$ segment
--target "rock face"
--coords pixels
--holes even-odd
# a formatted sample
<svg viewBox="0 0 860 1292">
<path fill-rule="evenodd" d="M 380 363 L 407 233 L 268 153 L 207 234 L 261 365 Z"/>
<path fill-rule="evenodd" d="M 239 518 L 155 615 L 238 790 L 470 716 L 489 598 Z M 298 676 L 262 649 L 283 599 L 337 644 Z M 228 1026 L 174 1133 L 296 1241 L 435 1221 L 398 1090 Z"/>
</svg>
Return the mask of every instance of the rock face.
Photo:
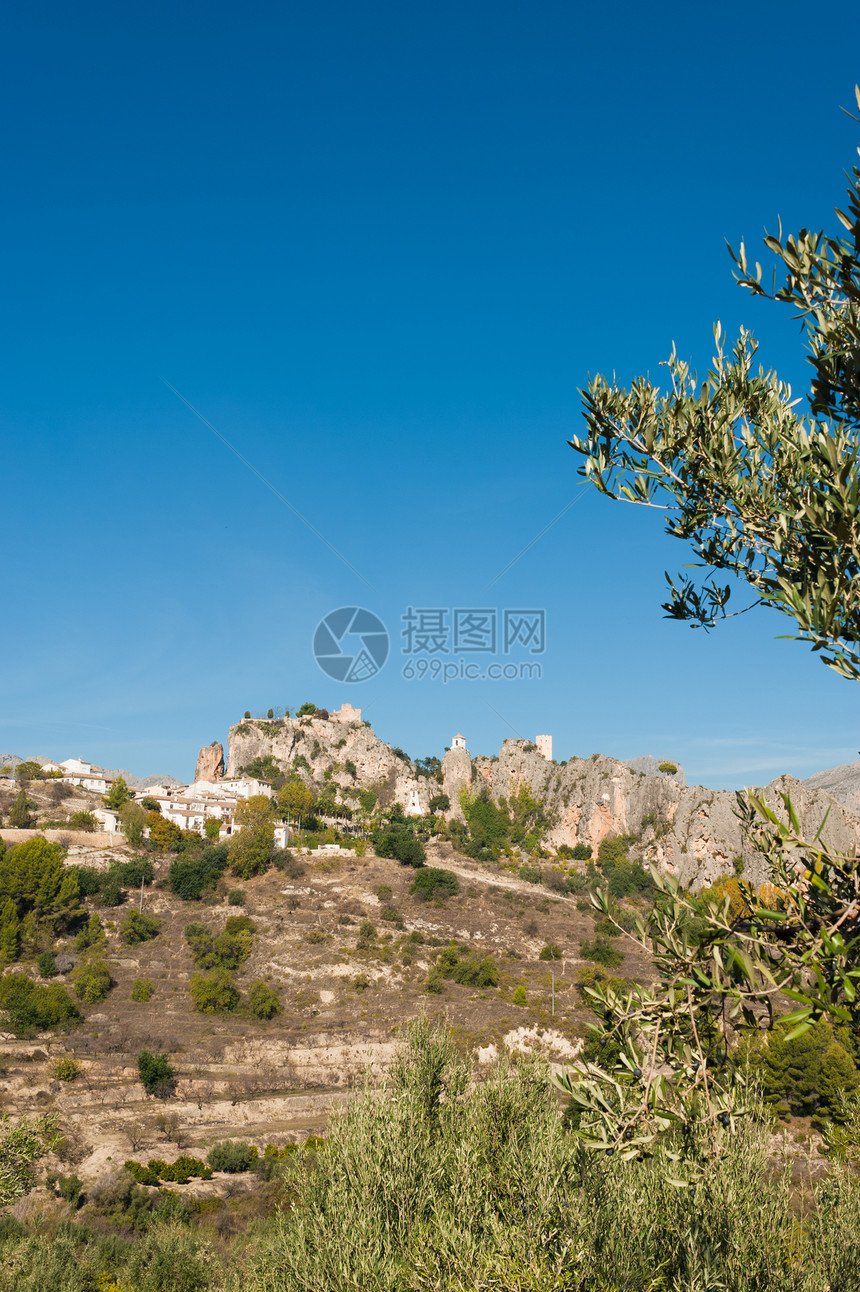
<svg viewBox="0 0 860 1292">
<path fill-rule="evenodd" d="M 600 754 L 561 765 L 549 764 L 525 741 L 507 740 L 496 758 L 475 759 L 473 792 L 483 785 L 493 799 L 510 798 L 524 784 L 535 798 L 544 802 L 551 823 L 543 842 L 551 848 L 585 842 L 596 852 L 601 840 L 608 835 L 638 834 L 637 852 L 644 861 L 655 862 L 693 888 L 710 885 L 719 875 L 732 871 L 735 857 L 742 858 L 744 875 L 760 884 L 768 878 L 763 859 L 743 837 L 736 813 L 736 795 L 726 791 L 713 791 L 697 786 L 686 788 L 665 774 L 648 775 Z M 778 812 L 784 812 L 780 792 L 789 793 L 806 836 L 812 838 L 830 809 L 823 837 L 833 847 L 852 853 L 860 842 L 860 821 L 825 794 L 785 776 L 764 789 L 765 801 Z"/>
<path fill-rule="evenodd" d="M 498 756 L 471 758 L 467 749 L 454 747 L 443 757 L 441 790 L 450 797 L 449 817 L 462 819 L 461 792 L 486 793 L 494 800 L 513 797 L 524 786 L 543 805 L 550 823 L 542 843 L 551 849 L 585 843 L 595 851 L 607 835 L 637 835 L 632 852 L 646 862 L 654 862 L 695 890 L 732 871 L 739 857 L 746 877 L 759 883 L 768 879 L 764 860 L 742 836 L 734 793 L 684 785 L 682 768 L 672 775 L 659 772 L 657 759 L 634 760 L 636 767 L 597 754 L 562 764 L 547 761 L 530 741 L 506 740 Z M 332 716 L 266 721 L 248 720 L 231 727 L 227 775 L 233 777 L 258 756 L 272 756 L 285 774 L 296 773 L 319 792 L 327 786 L 337 790 L 342 800 L 359 809 L 359 791 L 373 788 L 382 806 L 396 802 L 425 814 L 440 785 L 435 779 L 417 776 L 411 763 L 374 734 L 368 724 Z M 766 803 L 784 816 L 781 793 L 789 793 L 807 838 L 812 838 L 829 811 L 822 838 L 832 847 L 852 854 L 860 845 L 860 819 L 819 789 L 784 776 L 764 789 Z M 648 774 L 652 761 L 658 770 Z"/>
<path fill-rule="evenodd" d="M 217 741 L 199 751 L 194 778 L 195 781 L 216 781 L 222 778 L 224 774 L 224 757 L 222 745 Z"/>
<path fill-rule="evenodd" d="M 823 790 L 852 812 L 860 815 L 860 759 L 837 767 L 816 773 L 803 781 L 803 785 L 815 790 Z"/>
<path fill-rule="evenodd" d="M 270 755 L 285 773 L 296 772 L 306 781 L 320 789 L 326 784 L 340 788 L 342 798 L 357 800 L 359 790 L 374 788 L 382 805 L 398 802 L 405 808 L 414 803 L 421 814 L 429 813 L 429 801 L 440 789 L 437 780 L 417 776 L 411 763 L 376 736 L 368 724 L 343 720 L 334 714 L 327 717 L 310 716 L 266 721 L 246 720 L 230 728 L 227 777 L 235 777 L 258 756 Z"/>
<path fill-rule="evenodd" d="M 472 781 L 472 761 L 468 750 L 462 747 L 453 747 L 447 751 L 442 761 L 442 771 L 443 779 L 442 790 L 450 799 L 450 809 L 445 815 L 449 818 L 464 820 L 464 816 L 460 802 L 460 793 L 463 788 L 470 789 Z"/>
<path fill-rule="evenodd" d="M 636 772 L 651 776 L 661 776 L 676 781 L 681 787 L 686 787 L 686 780 L 684 770 L 674 759 L 657 759 L 651 755 L 646 755 L 624 761 L 624 765 Z M 661 767 L 675 767 L 674 771 L 662 771 Z"/>
</svg>

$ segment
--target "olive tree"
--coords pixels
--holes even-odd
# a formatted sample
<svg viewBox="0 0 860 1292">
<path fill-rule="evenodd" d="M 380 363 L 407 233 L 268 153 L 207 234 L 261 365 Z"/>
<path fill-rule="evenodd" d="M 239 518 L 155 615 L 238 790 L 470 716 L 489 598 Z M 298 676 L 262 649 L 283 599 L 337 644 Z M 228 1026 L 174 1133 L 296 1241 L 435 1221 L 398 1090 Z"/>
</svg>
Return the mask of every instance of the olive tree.
<svg viewBox="0 0 860 1292">
<path fill-rule="evenodd" d="M 783 287 L 767 292 L 760 263 L 751 269 L 743 242 L 733 255 L 739 283 L 753 293 L 791 306 L 802 321 L 812 370 L 808 413 L 802 413 L 789 385 L 756 363 L 757 343 L 745 328 L 728 352 L 718 323 L 715 328 L 716 354 L 704 381 L 672 348 L 665 389 L 640 376 L 628 388 L 597 374 L 582 393 L 587 434 L 569 441 L 586 458 L 581 472 L 606 496 L 665 511 L 666 532 L 689 543 L 705 574 L 698 582 L 686 575 L 667 578 L 670 596 L 664 607 L 668 616 L 710 628 L 721 619 L 759 605 L 771 606 L 795 622 L 796 639 L 808 641 L 824 662 L 850 679 L 860 678 L 860 171 L 854 167 L 846 210 L 835 209 L 844 231 L 840 237 L 802 229 L 796 236 L 767 235 L 764 242 L 787 270 Z M 732 585 L 719 582 L 721 572 L 735 576 L 748 584 L 753 598 L 739 610 L 728 610 Z"/>
<path fill-rule="evenodd" d="M 766 293 L 759 264 L 751 272 L 743 244 L 733 255 L 743 287 L 796 308 L 807 334 L 813 375 L 807 415 L 775 373 L 754 368 L 755 342 L 744 330 L 728 356 L 716 325 L 717 358 L 703 383 L 672 350 L 666 390 L 641 377 L 626 389 L 597 375 L 583 395 L 587 435 L 570 442 L 585 458 L 583 474 L 610 498 L 665 510 L 667 532 L 690 543 L 701 564 L 712 572 L 697 585 L 686 576 L 670 583 L 667 615 L 709 628 L 729 614 L 730 587 L 716 582 L 721 571 L 747 582 L 755 605 L 770 605 L 794 621 L 797 638 L 808 641 L 825 662 L 850 680 L 860 677 L 860 182 L 860 170 L 854 167 L 846 212 L 836 211 L 850 238 L 807 232 L 764 239 L 788 271 L 783 287 Z M 571 1098 L 568 1118 L 593 1150 L 647 1158 L 660 1145 L 677 1160 L 676 1185 L 688 1185 L 704 1168 L 695 1131 L 705 1125 L 714 1156 L 746 1107 L 742 1071 L 731 1060 L 738 1035 L 770 1028 L 782 1012 L 782 1039 L 789 1040 L 825 1018 L 860 1028 L 860 873 L 857 858 L 833 852 L 818 837 L 806 839 L 788 796 L 779 815 L 751 793 L 738 796 L 738 814 L 747 837 L 766 860 L 771 882 L 759 888 L 739 880 L 740 902 L 717 890 L 696 899 L 655 868 L 658 899 L 630 936 L 653 958 L 658 980 L 649 986 L 599 983 L 585 991 L 598 1017 L 588 1057 L 558 1079 Z M 606 918 L 615 919 L 608 892 L 591 899 Z"/>
</svg>

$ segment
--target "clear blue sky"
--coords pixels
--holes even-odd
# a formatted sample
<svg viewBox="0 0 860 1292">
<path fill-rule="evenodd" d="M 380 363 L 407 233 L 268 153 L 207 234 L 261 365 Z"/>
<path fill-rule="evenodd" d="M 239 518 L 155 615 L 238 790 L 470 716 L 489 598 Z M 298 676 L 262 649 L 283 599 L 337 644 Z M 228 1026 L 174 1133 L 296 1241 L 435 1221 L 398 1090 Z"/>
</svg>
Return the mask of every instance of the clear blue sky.
<svg viewBox="0 0 860 1292">
<path fill-rule="evenodd" d="M 579 388 L 593 371 L 654 372 L 672 343 L 705 368 L 716 317 L 731 334 L 745 320 L 761 337 L 765 361 L 805 390 L 803 347 L 785 310 L 750 300 L 733 284 L 724 238 L 758 244 L 764 226 L 831 226 L 860 130 L 839 108 L 854 102 L 860 10 L 838 0 L 813 21 L 807 4 L 422 3 L 34 3 L 7 10 L 4 33 L 3 369 L 2 436 L 4 657 L 0 679 L 0 749 L 190 776 L 196 752 L 249 710 L 303 702 L 360 705 L 380 735 L 417 756 L 438 752 L 462 729 L 473 752 L 494 752 L 508 734 L 553 733 L 556 756 L 653 753 L 681 760 L 691 780 L 728 788 L 857 758 L 859 689 L 826 670 L 804 647 L 774 640 L 788 622 L 760 613 L 706 635 L 662 619 L 663 572 L 688 560 L 684 546 L 663 536 L 659 518 L 586 493 L 498 582 L 486 586 L 582 489 L 567 438 L 579 429 Z M 404 681 L 399 619 L 407 607 L 545 608 L 547 637 L 541 681 Z M 332 609 L 358 604 L 381 616 L 394 637 L 386 668 L 365 684 L 337 684 L 319 671 L 309 648 L 316 623 Z M 364 584 L 163 383 L 187 397 L 368 581 Z"/>
</svg>

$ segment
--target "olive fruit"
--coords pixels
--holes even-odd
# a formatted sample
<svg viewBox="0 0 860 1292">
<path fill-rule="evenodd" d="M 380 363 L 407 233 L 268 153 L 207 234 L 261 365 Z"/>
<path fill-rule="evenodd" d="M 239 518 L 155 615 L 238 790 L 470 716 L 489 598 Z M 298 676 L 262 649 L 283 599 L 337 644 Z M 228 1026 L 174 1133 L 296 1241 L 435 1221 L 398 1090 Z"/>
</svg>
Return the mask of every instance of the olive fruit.
<svg viewBox="0 0 860 1292">
<path fill-rule="evenodd" d="M 637 1079 L 641 1078 L 642 1074 L 642 1070 L 638 1066 L 633 1068 L 632 1072 L 632 1076 Z"/>
<path fill-rule="evenodd" d="M 630 1128 L 624 1132 L 623 1137 L 625 1141 L 630 1141 L 633 1137 L 633 1132 Z"/>
<path fill-rule="evenodd" d="M 728 1127 L 730 1124 L 730 1116 L 728 1112 L 723 1111 L 718 1114 L 718 1120 L 723 1127 Z"/>
</svg>

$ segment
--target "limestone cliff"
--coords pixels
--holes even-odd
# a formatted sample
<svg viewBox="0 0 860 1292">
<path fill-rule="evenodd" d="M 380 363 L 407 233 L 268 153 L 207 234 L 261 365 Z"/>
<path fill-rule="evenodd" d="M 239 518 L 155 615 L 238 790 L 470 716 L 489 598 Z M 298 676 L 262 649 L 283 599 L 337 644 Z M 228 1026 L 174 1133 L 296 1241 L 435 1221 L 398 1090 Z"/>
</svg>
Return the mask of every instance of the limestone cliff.
<svg viewBox="0 0 860 1292">
<path fill-rule="evenodd" d="M 741 857 L 746 876 L 761 883 L 767 878 L 762 859 L 742 837 L 734 793 L 683 785 L 683 775 L 651 774 L 600 754 L 559 764 L 547 761 L 530 741 L 506 740 L 498 756 L 471 758 L 465 747 L 448 750 L 442 764 L 443 785 L 431 778 L 417 776 L 410 760 L 377 737 L 368 724 L 334 714 L 266 721 L 248 720 L 231 727 L 227 776 L 236 776 L 257 758 L 271 756 L 285 773 L 296 771 L 320 790 L 326 784 L 340 788 L 341 797 L 356 804 L 359 789 L 375 788 L 383 806 L 397 801 L 409 812 L 428 813 L 430 799 L 441 790 L 451 799 L 450 817 L 462 819 L 461 790 L 476 794 L 485 789 L 494 800 L 513 797 L 523 785 L 544 805 L 550 824 L 542 843 L 550 849 L 587 842 L 595 852 L 603 838 L 610 835 L 637 835 L 634 855 L 659 864 L 691 887 L 700 888 L 732 868 L 735 857 Z M 780 791 L 789 793 L 808 838 L 812 838 L 829 810 L 823 837 L 830 845 L 852 853 L 860 843 L 860 819 L 823 792 L 785 776 L 765 788 L 766 802 L 781 811 Z"/>
<path fill-rule="evenodd" d="M 202 748 L 199 753 L 194 777 L 195 781 L 216 781 L 222 778 L 224 774 L 224 758 L 222 745 L 218 742 L 214 742 L 209 746 Z"/>
<path fill-rule="evenodd" d="M 345 721 L 336 713 L 322 717 L 318 715 L 267 721 L 247 720 L 230 727 L 227 777 L 236 776 L 256 758 L 270 756 L 286 774 L 293 770 L 319 788 L 327 783 L 340 788 L 344 795 L 362 789 L 375 788 L 383 805 L 396 801 L 413 813 L 428 814 L 430 798 L 440 790 L 437 781 L 417 776 L 409 760 L 377 737 L 368 724 L 350 719 Z"/>
</svg>

